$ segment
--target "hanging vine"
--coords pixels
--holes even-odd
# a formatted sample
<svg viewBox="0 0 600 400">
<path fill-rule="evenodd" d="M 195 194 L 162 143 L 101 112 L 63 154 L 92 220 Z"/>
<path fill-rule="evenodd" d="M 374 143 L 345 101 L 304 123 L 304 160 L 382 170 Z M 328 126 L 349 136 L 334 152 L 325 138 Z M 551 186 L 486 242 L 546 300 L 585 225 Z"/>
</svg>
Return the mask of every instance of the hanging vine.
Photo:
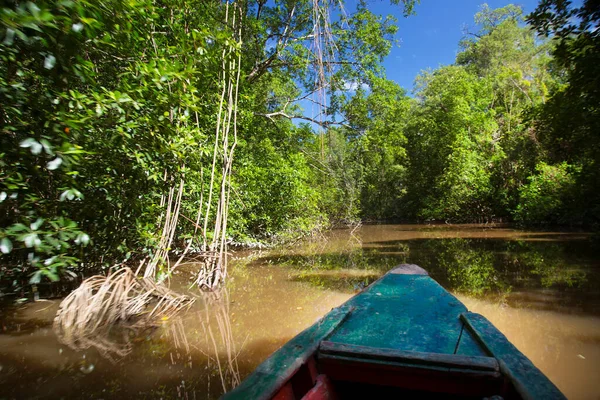
<svg viewBox="0 0 600 400">
<path fill-rule="evenodd" d="M 237 113 L 241 67 L 242 23 L 243 11 L 239 2 L 227 2 L 225 9 L 225 24 L 230 26 L 232 30 L 232 38 L 222 50 L 221 91 L 215 131 L 215 139 L 207 205 L 204 211 L 204 218 L 202 240 L 202 249 L 204 257 L 196 282 L 200 288 L 210 290 L 214 289 L 224 281 L 227 275 L 227 239 L 226 234 L 229 203 L 231 188 L 231 175 L 235 148 L 237 144 Z M 212 205 L 213 189 L 218 185 L 218 198 L 214 215 L 211 213 Z M 212 233 L 208 235 L 211 218 L 213 223 Z"/>
</svg>

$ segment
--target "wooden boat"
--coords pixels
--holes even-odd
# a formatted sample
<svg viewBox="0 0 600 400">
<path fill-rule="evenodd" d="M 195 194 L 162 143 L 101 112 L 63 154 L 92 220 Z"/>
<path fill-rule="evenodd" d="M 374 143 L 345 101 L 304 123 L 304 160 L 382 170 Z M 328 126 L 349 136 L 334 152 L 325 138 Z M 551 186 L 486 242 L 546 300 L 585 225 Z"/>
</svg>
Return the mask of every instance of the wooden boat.
<svg viewBox="0 0 600 400">
<path fill-rule="evenodd" d="M 463 304 L 427 275 L 426 271 L 415 265 L 404 264 L 397 267 L 291 340 L 267 359 L 234 390 L 224 395 L 224 399 L 307 399 L 381 398 L 558 399 L 566 398 L 553 383 L 544 375 L 483 316 L 469 312 Z"/>
</svg>

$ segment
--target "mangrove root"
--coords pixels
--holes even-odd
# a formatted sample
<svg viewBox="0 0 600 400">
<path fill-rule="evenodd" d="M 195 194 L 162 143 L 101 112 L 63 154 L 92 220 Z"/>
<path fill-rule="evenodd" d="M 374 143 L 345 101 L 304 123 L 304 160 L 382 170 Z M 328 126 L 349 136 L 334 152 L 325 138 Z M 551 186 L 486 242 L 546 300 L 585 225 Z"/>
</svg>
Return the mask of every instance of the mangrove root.
<svg viewBox="0 0 600 400">
<path fill-rule="evenodd" d="M 121 357 L 131 352 L 130 333 L 153 325 L 159 320 L 169 318 L 185 307 L 191 305 L 195 299 L 177 293 L 150 278 L 139 278 L 130 268 L 124 267 L 113 272 L 106 276 L 93 276 L 82 282 L 81 286 L 66 297 L 61 303 L 54 321 L 54 330 L 62 343 L 76 350 L 81 350 L 94 347 L 110 360 L 115 356 Z M 117 324 L 121 324 L 123 338 L 116 339 L 113 329 Z"/>
</svg>

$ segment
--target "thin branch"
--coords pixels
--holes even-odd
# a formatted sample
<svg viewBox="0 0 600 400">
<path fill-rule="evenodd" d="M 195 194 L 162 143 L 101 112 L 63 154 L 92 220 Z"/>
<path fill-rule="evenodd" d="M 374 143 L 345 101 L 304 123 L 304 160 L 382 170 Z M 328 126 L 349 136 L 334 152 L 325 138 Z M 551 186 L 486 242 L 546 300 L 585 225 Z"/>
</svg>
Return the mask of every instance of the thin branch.
<svg viewBox="0 0 600 400">
<path fill-rule="evenodd" d="M 348 128 L 351 128 L 351 126 L 345 122 L 325 121 L 320 121 L 316 119 L 309 117 L 301 115 L 290 115 L 281 110 L 277 112 L 269 113 L 254 113 L 255 116 L 261 116 L 273 121 L 275 117 L 282 117 L 290 120 L 297 119 L 305 120 L 326 128 L 332 126 L 340 126 Z"/>
</svg>

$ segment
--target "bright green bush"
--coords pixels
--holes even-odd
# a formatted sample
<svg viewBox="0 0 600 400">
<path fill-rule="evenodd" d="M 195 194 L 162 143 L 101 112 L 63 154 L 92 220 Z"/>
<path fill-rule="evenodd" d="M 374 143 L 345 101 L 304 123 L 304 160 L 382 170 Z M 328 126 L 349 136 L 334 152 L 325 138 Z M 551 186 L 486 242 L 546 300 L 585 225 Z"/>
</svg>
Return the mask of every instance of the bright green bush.
<svg viewBox="0 0 600 400">
<path fill-rule="evenodd" d="M 520 201 L 514 213 L 515 220 L 527 223 L 565 223 L 569 222 L 567 218 L 569 214 L 569 203 L 574 193 L 574 186 L 577 172 L 568 164 L 564 162 L 556 165 L 551 165 L 541 162 L 536 167 L 536 174 L 530 177 L 528 184 L 522 187 L 520 191 Z"/>
</svg>

